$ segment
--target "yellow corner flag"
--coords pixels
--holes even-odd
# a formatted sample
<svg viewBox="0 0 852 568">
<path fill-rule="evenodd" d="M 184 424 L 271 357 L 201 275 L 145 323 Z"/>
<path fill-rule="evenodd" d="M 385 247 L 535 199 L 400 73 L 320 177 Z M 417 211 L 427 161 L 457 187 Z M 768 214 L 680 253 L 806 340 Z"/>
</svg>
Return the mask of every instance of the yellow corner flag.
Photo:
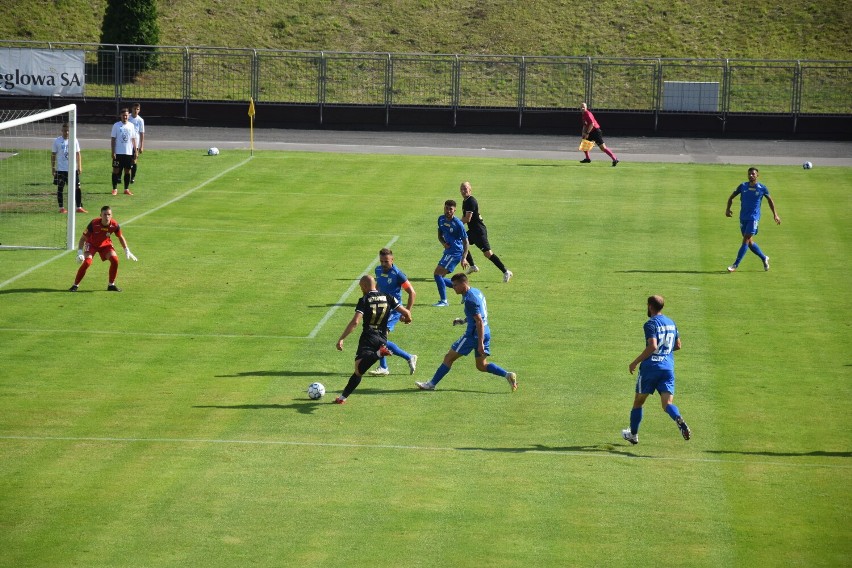
<svg viewBox="0 0 852 568">
<path fill-rule="evenodd" d="M 255 106 L 252 98 L 250 98 L 250 102 L 248 111 L 248 115 L 250 118 L 250 154 L 253 155 L 254 144 L 253 135 L 253 126 L 254 118 L 256 113 L 255 110 Z"/>
</svg>

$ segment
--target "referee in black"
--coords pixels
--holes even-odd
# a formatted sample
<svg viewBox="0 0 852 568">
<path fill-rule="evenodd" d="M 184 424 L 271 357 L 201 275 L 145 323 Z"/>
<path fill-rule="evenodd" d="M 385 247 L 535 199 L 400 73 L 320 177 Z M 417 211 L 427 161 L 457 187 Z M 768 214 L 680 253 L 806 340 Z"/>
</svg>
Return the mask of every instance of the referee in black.
<svg viewBox="0 0 852 568">
<path fill-rule="evenodd" d="M 479 212 L 478 202 L 472 195 L 472 190 L 470 182 L 466 181 L 460 185 L 460 192 L 463 200 L 462 207 L 462 221 L 467 224 L 468 242 L 480 249 L 483 253 L 503 274 L 503 282 L 507 284 L 514 274 L 505 266 L 498 256 L 492 252 L 487 235 L 487 229 Z M 467 275 L 480 271 L 469 250 L 467 260 L 470 266 L 466 272 Z"/>
</svg>

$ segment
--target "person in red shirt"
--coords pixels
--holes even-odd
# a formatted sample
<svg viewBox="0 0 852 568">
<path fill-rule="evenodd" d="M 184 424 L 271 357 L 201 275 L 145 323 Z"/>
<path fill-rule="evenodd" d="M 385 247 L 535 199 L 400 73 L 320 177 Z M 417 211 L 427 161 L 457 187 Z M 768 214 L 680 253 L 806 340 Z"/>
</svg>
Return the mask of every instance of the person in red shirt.
<svg viewBox="0 0 852 568">
<path fill-rule="evenodd" d="M 599 148 L 611 158 L 613 168 L 620 162 L 615 155 L 607 148 L 602 136 L 602 132 L 599 124 L 592 113 L 588 109 L 586 102 L 581 104 L 581 113 L 582 128 L 581 135 L 583 139 L 587 139 L 596 143 Z M 590 163 L 591 159 L 588 150 L 586 150 L 584 159 L 579 162 L 583 163 Z"/>
<path fill-rule="evenodd" d="M 107 204 L 101 208 L 100 217 L 92 220 L 84 231 L 79 242 L 77 260 L 81 265 L 77 272 L 75 280 L 69 291 L 74 292 L 78 291 L 78 287 L 92 263 L 95 253 L 99 254 L 102 261 L 110 260 L 108 291 L 120 292 L 121 291 L 115 284 L 118 268 L 118 258 L 111 239 L 111 235 L 116 235 L 125 251 L 127 259 L 137 261 L 136 257 L 132 254 L 118 222 L 112 218 L 112 210 Z"/>
</svg>

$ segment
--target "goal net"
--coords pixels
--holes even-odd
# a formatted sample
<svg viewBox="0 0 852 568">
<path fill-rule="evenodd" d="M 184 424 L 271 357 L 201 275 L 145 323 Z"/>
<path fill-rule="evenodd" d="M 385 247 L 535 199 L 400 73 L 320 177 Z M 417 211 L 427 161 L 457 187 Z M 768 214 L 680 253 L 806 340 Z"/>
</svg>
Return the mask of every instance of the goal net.
<svg viewBox="0 0 852 568">
<path fill-rule="evenodd" d="M 0 249 L 75 249 L 75 227 L 77 160 L 74 143 L 76 139 L 76 105 L 69 105 L 50 110 L 0 110 Z M 51 174 L 53 141 L 62 135 L 62 125 L 67 122 L 69 127 L 67 150 L 67 181 Z M 65 156 L 56 155 L 57 166 L 63 166 Z M 62 186 L 62 204 L 59 203 L 58 188 Z"/>
</svg>

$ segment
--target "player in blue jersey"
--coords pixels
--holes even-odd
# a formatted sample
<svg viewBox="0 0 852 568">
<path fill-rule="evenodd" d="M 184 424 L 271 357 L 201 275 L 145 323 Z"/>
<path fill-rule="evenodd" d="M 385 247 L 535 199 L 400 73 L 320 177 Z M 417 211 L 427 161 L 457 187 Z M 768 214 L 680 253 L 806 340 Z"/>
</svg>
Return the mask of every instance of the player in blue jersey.
<svg viewBox="0 0 852 568">
<path fill-rule="evenodd" d="M 681 416 L 679 409 L 672 403 L 675 390 L 674 359 L 674 351 L 679 350 L 682 346 L 676 325 L 671 319 L 663 315 L 664 297 L 655 294 L 647 299 L 647 312 L 649 319 L 643 326 L 646 343 L 645 349 L 628 365 L 631 375 L 639 367 L 634 403 L 630 415 L 630 428 L 622 430 L 622 437 L 633 445 L 638 444 L 638 432 L 643 414 L 643 406 L 647 397 L 655 392 L 659 392 L 663 410 L 676 422 L 684 439 L 689 440 L 691 436 L 691 431 Z"/>
<path fill-rule="evenodd" d="M 353 317 L 341 335 L 336 345 L 337 349 L 342 351 L 345 338 L 363 321 L 363 327 L 355 357 L 355 369 L 341 395 L 333 401 L 337 404 L 343 404 L 360 383 L 364 373 L 380 358 L 391 354 L 387 347 L 387 323 L 391 313 L 396 310 L 401 313 L 403 323 L 411 323 L 411 313 L 392 296 L 378 291 L 375 279 L 369 275 L 363 275 L 358 282 L 364 296 L 358 300 Z"/>
<path fill-rule="evenodd" d="M 742 243 L 734 263 L 727 268 L 730 273 L 735 271 L 749 249 L 762 259 L 765 271 L 769 271 L 769 257 L 764 254 L 753 238 L 758 232 L 758 225 L 761 214 L 761 200 L 765 197 L 773 214 L 775 223 L 780 225 L 781 220 L 776 211 L 776 207 L 767 187 L 757 181 L 759 174 L 757 167 L 750 167 L 748 171 L 748 181 L 740 184 L 728 198 L 725 215 L 730 218 L 733 214 L 731 209 L 734 198 L 739 194 L 741 198 L 740 225 L 742 236 Z"/>
<path fill-rule="evenodd" d="M 506 379 L 513 392 L 517 390 L 518 386 L 516 373 L 507 371 L 496 364 L 487 362 L 487 358 L 490 354 L 490 332 L 486 299 L 480 290 L 470 287 L 467 276 L 463 272 L 452 276 L 451 283 L 454 291 L 463 297 L 465 318 L 458 318 L 453 321 L 453 325 L 467 325 L 464 335 L 454 342 L 430 381 L 426 382 L 415 382 L 416 386 L 422 390 L 435 390 L 436 386 L 451 369 L 454 362 L 461 357 L 475 351 L 476 368 L 480 371 L 490 373 Z"/>
<path fill-rule="evenodd" d="M 406 291 L 407 296 L 406 309 L 411 312 L 416 296 L 414 289 L 404 272 L 394 265 L 394 256 L 392 250 L 388 248 L 382 248 L 379 252 L 380 263 L 375 270 L 377 289 L 383 293 L 395 297 L 398 302 L 402 304 L 402 290 Z M 409 354 L 391 341 L 387 341 L 386 345 L 392 354 L 403 358 L 408 362 L 410 374 L 414 374 L 416 369 L 417 355 Z M 368 373 L 374 376 L 383 376 L 389 374 L 386 357 L 380 357 L 378 367 Z M 395 311 L 390 314 L 387 324 L 388 334 L 392 331 L 402 315 Z"/>
<path fill-rule="evenodd" d="M 450 199 L 444 202 L 444 214 L 437 219 L 438 233 L 438 239 L 444 248 L 444 252 L 434 271 L 434 278 L 437 285 L 440 299 L 432 306 L 439 307 L 449 306 L 446 295 L 447 286 L 452 287 L 452 282 L 445 276 L 454 270 L 460 262 L 463 269 L 468 267 L 467 257 L 469 248 L 467 233 L 461 220 L 455 217 L 456 202 Z"/>
</svg>

